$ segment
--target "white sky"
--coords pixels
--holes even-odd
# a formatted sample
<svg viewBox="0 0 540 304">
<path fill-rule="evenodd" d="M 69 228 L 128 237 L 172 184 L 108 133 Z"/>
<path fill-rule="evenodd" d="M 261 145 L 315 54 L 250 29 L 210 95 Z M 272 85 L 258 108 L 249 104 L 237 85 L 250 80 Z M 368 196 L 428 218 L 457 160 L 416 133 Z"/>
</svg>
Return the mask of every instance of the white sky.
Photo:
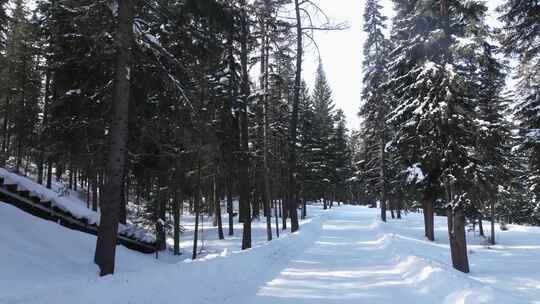
<svg viewBox="0 0 540 304">
<path fill-rule="evenodd" d="M 333 91 L 333 98 L 337 107 L 342 109 L 347 117 L 349 130 L 359 129 L 360 119 L 357 114 L 361 103 L 361 89 L 363 52 L 362 47 L 366 36 L 362 29 L 363 25 L 363 15 L 365 0 L 314 0 L 334 22 L 346 22 L 350 25 L 349 29 L 342 31 L 318 32 L 315 38 L 317 42 L 328 80 Z M 303 75 L 309 86 L 314 84 L 315 73 L 318 63 L 318 53 L 314 47 L 306 51 Z M 388 16 L 394 16 L 392 0 L 380 0 L 384 8 L 384 14 Z M 503 2 L 503 0 L 490 0 L 486 2 L 491 10 Z M 492 17 L 489 22 L 494 25 L 496 19 Z"/>
<path fill-rule="evenodd" d="M 333 98 L 337 107 L 342 109 L 347 117 L 348 126 L 350 130 L 359 128 L 360 119 L 357 114 L 361 103 L 362 66 L 363 54 L 363 45 L 366 36 L 362 29 L 363 25 L 364 0 L 317 0 L 316 2 L 335 23 L 346 22 L 350 25 L 349 29 L 343 31 L 319 32 L 315 36 L 328 80 L 333 91 Z M 318 64 L 318 55 L 317 50 L 313 47 L 306 51 L 306 58 L 304 62 L 304 78 L 311 87 L 314 82 L 316 69 Z M 385 15 L 393 16 L 393 6 L 390 0 L 384 0 L 380 2 L 385 8 Z"/>
</svg>

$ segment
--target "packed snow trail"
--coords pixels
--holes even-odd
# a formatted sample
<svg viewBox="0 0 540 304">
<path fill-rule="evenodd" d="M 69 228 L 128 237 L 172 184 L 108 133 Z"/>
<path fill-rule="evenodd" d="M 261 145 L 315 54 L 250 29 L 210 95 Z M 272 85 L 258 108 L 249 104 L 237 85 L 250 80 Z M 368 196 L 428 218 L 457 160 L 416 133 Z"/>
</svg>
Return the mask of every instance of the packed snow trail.
<svg viewBox="0 0 540 304">
<path fill-rule="evenodd" d="M 540 297 L 540 254 L 540 229 L 533 227 L 510 226 L 510 231 L 498 233 L 502 244 L 489 249 L 479 245 L 480 239 L 468 234 L 469 242 L 477 245 L 470 246 L 471 274 L 463 274 L 451 269 L 446 231 L 446 218 L 436 218 L 436 243 L 423 240 L 422 215 L 410 214 L 403 220 L 392 220 L 382 224 L 378 219 L 378 210 L 359 207 L 345 206 L 325 211 L 319 206 L 310 207 L 311 219 L 303 222 L 300 233 L 285 236 L 269 243 L 264 242 L 264 223 L 255 223 L 254 237 L 256 248 L 242 252 L 238 251 L 239 238 L 226 240 L 218 248 L 230 248 L 216 254 L 211 254 L 195 262 L 171 262 L 165 258 L 155 262 L 150 255 L 138 254 L 118 246 L 118 269 L 114 276 L 99 278 L 92 260 L 95 237 L 62 228 L 52 223 L 31 217 L 17 209 L 0 203 L 0 244 L 12 246 L 0 252 L 0 303 L 116 303 L 259 304 L 350 303 L 361 304 L 392 303 L 397 301 L 401 304 L 414 303 L 472 304 L 483 303 L 536 303 Z"/>
<path fill-rule="evenodd" d="M 440 264 L 427 257 L 434 254 L 429 247 L 436 247 L 435 253 L 441 253 L 439 246 L 426 241 L 412 239 L 391 233 L 385 233 L 385 225 L 377 220 L 379 210 L 353 207 L 344 207 L 335 210 L 324 222 L 316 241 L 287 265 L 280 274 L 260 288 L 252 300 L 243 303 L 289 303 L 293 304 L 314 303 L 370 303 L 442 303 L 522 303 L 515 299 L 493 290 L 448 267 L 449 260 L 446 252 L 442 252 Z M 426 258 L 412 254 L 414 252 L 426 255 Z"/>
</svg>

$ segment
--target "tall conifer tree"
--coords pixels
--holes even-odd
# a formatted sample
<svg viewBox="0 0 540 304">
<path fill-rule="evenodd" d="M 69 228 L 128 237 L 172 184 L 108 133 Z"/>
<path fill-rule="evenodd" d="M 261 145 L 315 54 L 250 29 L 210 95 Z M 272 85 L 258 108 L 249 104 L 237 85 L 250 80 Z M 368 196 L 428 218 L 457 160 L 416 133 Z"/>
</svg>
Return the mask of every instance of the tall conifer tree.
<svg viewBox="0 0 540 304">
<path fill-rule="evenodd" d="M 381 219 L 386 222 L 386 211 L 388 186 L 386 144 L 388 139 L 388 127 L 386 121 L 389 110 L 389 95 L 385 93 L 383 85 L 387 80 L 387 60 L 390 49 L 390 43 L 384 35 L 383 31 L 385 30 L 387 17 L 381 14 L 382 7 L 378 0 L 368 0 L 365 5 L 364 18 L 364 31 L 367 35 L 367 39 L 364 45 L 364 55 L 363 68 L 365 72 L 363 82 L 362 100 L 363 104 L 361 108 L 360 113 L 364 120 L 363 130 L 366 146 L 367 166 L 363 172 L 365 176 L 366 180 L 373 179 L 378 179 L 376 190 L 380 193 Z"/>
</svg>

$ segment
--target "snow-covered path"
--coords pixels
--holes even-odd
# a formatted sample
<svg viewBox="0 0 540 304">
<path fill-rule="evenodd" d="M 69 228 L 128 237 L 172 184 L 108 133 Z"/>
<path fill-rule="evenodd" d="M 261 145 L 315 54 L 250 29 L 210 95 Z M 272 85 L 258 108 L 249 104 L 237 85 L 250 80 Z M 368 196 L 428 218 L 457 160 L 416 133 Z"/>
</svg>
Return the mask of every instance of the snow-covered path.
<svg viewBox="0 0 540 304">
<path fill-rule="evenodd" d="M 244 303 L 300 304 L 305 303 L 391 303 L 397 300 L 402 303 L 525 303 L 515 298 L 509 297 L 449 268 L 446 251 L 441 253 L 441 245 L 408 237 L 402 234 L 386 233 L 387 228 L 377 220 L 378 210 L 346 206 L 332 211 L 322 223 L 316 239 L 301 253 L 289 261 L 287 265 L 277 276 L 260 287 L 252 298 Z M 443 259 L 440 264 L 431 259 L 438 254 Z M 389 223 L 389 230 L 394 230 L 399 222 Z M 420 256 L 425 253 L 425 258 Z"/>
<path fill-rule="evenodd" d="M 9 250 L 0 249 L 0 303 L 105 303 L 272 304 L 337 303 L 341 304 L 412 303 L 474 304 L 481 303 L 540 303 L 540 229 L 535 227 L 510 226 L 510 231 L 498 233 L 501 245 L 490 248 L 480 245 L 481 238 L 469 233 L 471 274 L 463 274 L 451 269 L 447 239 L 445 218 L 436 218 L 436 243 L 425 241 L 423 235 L 422 215 L 410 214 L 402 220 L 392 220 L 382 224 L 378 219 L 378 210 L 360 207 L 344 206 L 324 212 L 319 206 L 313 206 L 310 211 L 312 218 L 304 222 L 299 234 L 287 235 L 269 243 L 264 242 L 264 229 L 256 228 L 254 236 L 256 247 L 244 252 L 237 251 L 239 239 L 232 239 L 208 244 L 224 250 L 195 262 L 175 262 L 165 259 L 157 261 L 149 255 L 138 254 L 118 246 L 118 272 L 113 276 L 98 278 L 92 260 L 92 250 L 95 243 L 95 237 L 66 229 L 30 216 L 10 206 L 0 204 L 0 244 L 10 244 Z"/>
</svg>

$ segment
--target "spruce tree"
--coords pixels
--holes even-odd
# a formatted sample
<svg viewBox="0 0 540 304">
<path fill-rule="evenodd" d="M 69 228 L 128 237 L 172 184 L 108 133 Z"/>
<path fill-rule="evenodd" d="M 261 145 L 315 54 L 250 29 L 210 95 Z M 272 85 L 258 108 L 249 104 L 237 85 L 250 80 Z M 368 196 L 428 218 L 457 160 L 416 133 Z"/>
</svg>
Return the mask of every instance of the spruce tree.
<svg viewBox="0 0 540 304">
<path fill-rule="evenodd" d="M 476 160 L 472 153 L 477 137 L 478 123 L 480 116 L 476 108 L 479 102 L 475 89 L 475 78 L 468 71 L 478 69 L 479 65 L 465 68 L 461 64 L 470 57 L 459 52 L 461 42 L 471 37 L 470 26 L 478 22 L 486 10 L 485 6 L 478 2 L 469 2 L 464 5 L 454 2 L 444 1 L 423 1 L 411 6 L 409 2 L 396 1 L 397 12 L 392 37 L 396 44 L 396 48 L 391 54 L 391 77 L 389 85 L 396 100 L 396 106 L 391 113 L 392 121 L 396 127 L 394 143 L 407 166 L 414 166 L 420 169 L 425 177 L 422 184 L 426 237 L 431 240 L 435 238 L 434 231 L 433 214 L 435 201 L 446 201 L 448 214 L 452 259 L 455 268 L 465 272 L 469 272 L 466 249 L 464 226 L 464 211 L 471 201 L 470 180 L 475 171 Z"/>
<path fill-rule="evenodd" d="M 318 197 L 324 199 L 324 207 L 327 208 L 327 201 L 332 205 L 334 193 L 332 185 L 334 184 L 334 170 L 331 160 L 331 142 L 333 134 L 335 107 L 332 97 L 332 91 L 329 85 L 322 63 L 320 61 L 316 74 L 315 84 L 313 89 L 312 96 L 314 117 L 313 122 L 311 156 L 311 170 L 313 187 L 319 189 Z"/>
<path fill-rule="evenodd" d="M 376 187 L 372 192 L 380 192 L 381 219 L 386 222 L 386 211 L 388 186 L 386 145 L 388 138 L 388 127 L 386 121 L 389 110 L 389 98 L 382 85 L 387 81 L 386 77 L 387 55 L 390 49 L 390 44 L 383 32 L 386 27 L 386 18 L 381 12 L 382 7 L 377 0 L 370 0 L 366 2 L 364 14 L 364 31 L 367 35 L 367 39 L 364 45 L 364 55 L 363 68 L 364 72 L 362 96 L 363 102 L 360 113 L 364 120 L 363 133 L 365 138 L 367 159 L 363 173 L 366 179 L 377 180 Z"/>
<path fill-rule="evenodd" d="M 518 84 L 514 91 L 516 101 L 515 114 L 519 122 L 521 138 L 521 144 L 517 146 L 518 150 L 527 155 L 527 179 L 526 183 L 536 207 L 533 210 L 532 217 L 540 217 L 539 207 L 540 187 L 540 70 L 540 50 L 538 43 L 540 36 L 540 3 L 536 1 L 507 0 L 498 10 L 502 13 L 501 20 L 504 24 L 502 34 L 502 44 L 507 54 L 517 56 L 520 63 L 520 68 L 517 76 L 519 80 Z"/>
<path fill-rule="evenodd" d="M 331 144 L 331 157 L 332 161 L 330 165 L 334 170 L 333 178 L 334 182 L 334 198 L 340 203 L 349 201 L 349 183 L 352 176 L 352 165 L 351 152 L 349 146 L 350 139 L 346 125 L 346 118 L 344 112 L 340 109 L 336 111 L 335 118 L 335 124 Z"/>
<path fill-rule="evenodd" d="M 475 113 L 477 118 L 478 131 L 475 148 L 474 181 L 474 189 L 471 196 L 472 204 L 469 209 L 474 212 L 470 215 L 474 220 L 476 216 L 483 234 L 482 219 L 482 211 L 489 206 L 491 223 L 491 244 L 495 243 L 494 226 L 496 207 L 503 201 L 498 201 L 498 192 L 510 186 L 509 182 L 515 175 L 514 168 L 517 164 L 511 152 L 510 133 L 510 126 L 505 117 L 509 113 L 508 102 L 503 95 L 506 82 L 505 64 L 496 57 L 499 50 L 491 41 L 495 40 L 494 32 L 485 22 L 485 14 L 479 14 L 481 22 L 468 26 L 469 39 L 462 40 L 456 47 L 456 52 L 465 59 L 461 67 L 469 78 L 473 80 L 471 89 L 472 96 L 476 101 Z"/>
<path fill-rule="evenodd" d="M 15 156 L 15 170 L 19 172 L 23 159 L 27 154 L 33 152 L 26 150 L 31 148 L 35 142 L 39 109 L 39 100 L 41 83 L 36 54 L 36 43 L 35 32 L 32 25 L 28 19 L 28 13 L 23 0 L 17 0 L 15 5 L 9 25 L 6 44 L 6 65 L 3 73 L 7 73 L 4 91 L 6 95 L 5 104 L 6 110 L 4 120 L 5 129 L 3 150 L 6 156 L 10 155 Z M 14 145 L 9 150 L 8 145 L 12 134 L 14 138 Z"/>
</svg>

